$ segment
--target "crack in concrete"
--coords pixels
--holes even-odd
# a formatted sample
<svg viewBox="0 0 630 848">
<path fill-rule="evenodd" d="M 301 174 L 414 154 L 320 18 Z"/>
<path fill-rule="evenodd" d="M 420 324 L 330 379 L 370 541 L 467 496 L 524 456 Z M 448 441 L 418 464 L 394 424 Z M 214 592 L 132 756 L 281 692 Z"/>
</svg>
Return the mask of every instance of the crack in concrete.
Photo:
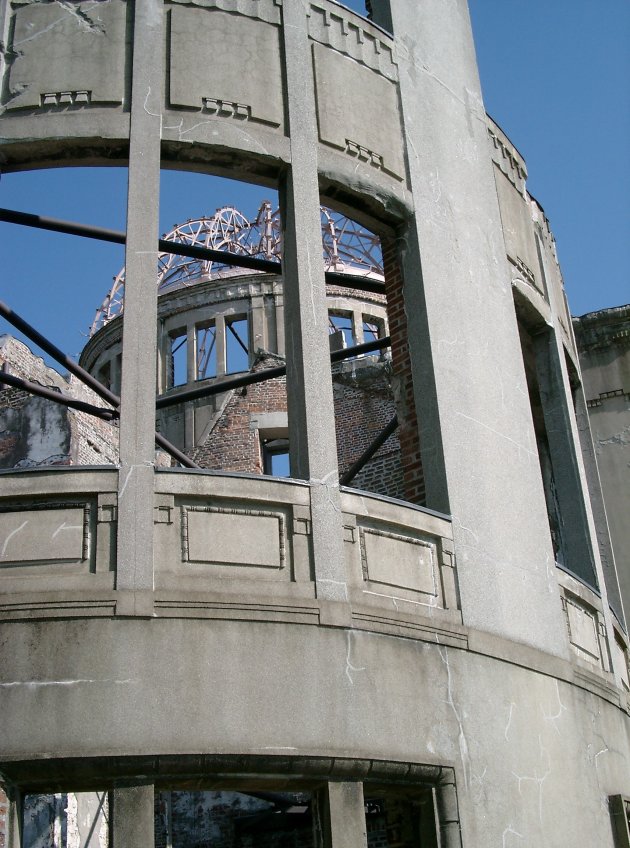
<svg viewBox="0 0 630 848">
<path fill-rule="evenodd" d="M 7 547 L 11 539 L 24 528 L 27 524 L 29 520 L 25 520 L 20 526 L 11 531 L 5 539 L 2 549 L 0 553 L 0 558 L 5 558 L 6 554 Z"/>
<path fill-rule="evenodd" d="M 513 709 L 517 706 L 513 701 L 510 704 L 509 714 L 507 724 L 504 731 L 504 736 L 506 741 L 509 741 L 508 737 L 508 733 L 511 725 L 513 714 Z"/>
<path fill-rule="evenodd" d="M 507 843 L 505 842 L 509 834 L 514 835 L 520 839 L 524 839 L 523 835 L 519 832 L 513 829 L 512 824 L 509 824 L 504 830 L 502 834 L 502 848 L 506 848 Z"/>
<path fill-rule="evenodd" d="M 365 667 L 356 667 L 351 663 L 350 658 L 352 647 L 352 631 L 346 631 L 347 642 L 346 663 L 345 674 L 352 686 L 354 682 L 350 672 L 359 672 L 365 670 Z"/>
<path fill-rule="evenodd" d="M 560 731 L 556 723 L 561 717 L 563 712 L 568 711 L 568 708 L 563 704 L 561 700 L 558 681 L 556 679 L 555 683 L 558 708 L 557 712 L 554 714 L 546 714 L 541 705 L 541 710 L 545 721 L 551 721 L 556 732 L 560 735 Z"/>
<path fill-rule="evenodd" d="M 456 720 L 459 730 L 458 739 L 458 743 L 464 776 L 464 785 L 467 792 L 469 790 L 471 773 L 471 767 L 469 749 L 460 714 L 455 705 L 453 696 L 450 664 L 448 656 L 448 649 L 445 645 L 443 653 L 439 641 L 436 636 L 438 644 L 438 652 L 442 661 L 446 668 L 447 676 L 447 699 L 446 703 L 450 706 Z"/>
</svg>

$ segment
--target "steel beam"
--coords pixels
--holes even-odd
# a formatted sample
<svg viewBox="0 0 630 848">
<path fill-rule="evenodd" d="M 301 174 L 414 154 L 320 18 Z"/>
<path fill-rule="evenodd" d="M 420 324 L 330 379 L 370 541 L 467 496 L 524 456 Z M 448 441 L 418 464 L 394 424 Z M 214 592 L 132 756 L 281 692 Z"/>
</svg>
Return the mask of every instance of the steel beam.
<svg viewBox="0 0 630 848">
<path fill-rule="evenodd" d="M 191 390 L 179 392 L 175 395 L 163 395 L 156 400 L 156 409 L 163 409 L 179 404 L 219 394 L 233 389 L 247 386 L 286 375 L 286 364 L 272 368 L 267 368 L 258 372 L 250 372 L 237 377 L 230 378 Z M 390 336 L 386 337 L 331 353 L 330 358 L 332 363 L 385 348 L 390 346 L 391 342 Z"/>
<path fill-rule="evenodd" d="M 359 458 L 343 475 L 341 475 L 339 481 L 340 485 L 348 485 L 377 452 L 380 448 L 395 431 L 398 426 L 398 417 L 395 415 L 388 424 L 378 435 Z"/>
</svg>

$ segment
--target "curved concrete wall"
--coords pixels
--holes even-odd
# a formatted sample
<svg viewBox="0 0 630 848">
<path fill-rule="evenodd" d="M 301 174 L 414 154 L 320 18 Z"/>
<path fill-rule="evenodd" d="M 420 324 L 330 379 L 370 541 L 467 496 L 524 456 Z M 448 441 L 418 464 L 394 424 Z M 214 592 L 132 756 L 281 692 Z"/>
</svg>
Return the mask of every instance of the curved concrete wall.
<svg viewBox="0 0 630 848">
<path fill-rule="evenodd" d="M 335 794 L 335 787 L 371 779 L 434 787 L 443 845 L 614 845 L 607 797 L 630 794 L 626 639 L 610 610 L 585 483 L 571 392 L 573 348 L 553 241 L 542 212 L 524 190 L 524 162 L 484 113 L 465 1 L 372 0 L 377 21 L 390 12 L 394 36 L 328 0 L 199 0 L 195 2 L 5 3 L 0 5 L 4 43 L 0 158 L 8 170 L 50 164 L 129 161 L 129 205 L 122 357 L 120 469 L 10 473 L 2 476 L 0 601 L 0 710 L 5 723 L 0 764 L 17 811 L 20 791 L 89 787 L 113 788 L 115 844 L 151 845 L 151 785 L 204 785 L 227 773 L 277 781 L 316 780 L 328 787 L 330 845 L 364 846 L 361 796 Z M 283 259 L 292 482 L 154 470 L 154 438 L 157 300 L 155 266 L 160 162 L 280 184 L 285 238 Z M 342 490 L 337 481 L 319 215 L 320 193 L 399 243 L 397 259 L 414 391 L 405 399 L 417 412 L 429 510 Z M 518 325 L 535 340 L 539 386 L 561 503 L 573 542 L 568 562 L 556 568 Z M 123 815 L 136 802 L 139 814 Z"/>
</svg>

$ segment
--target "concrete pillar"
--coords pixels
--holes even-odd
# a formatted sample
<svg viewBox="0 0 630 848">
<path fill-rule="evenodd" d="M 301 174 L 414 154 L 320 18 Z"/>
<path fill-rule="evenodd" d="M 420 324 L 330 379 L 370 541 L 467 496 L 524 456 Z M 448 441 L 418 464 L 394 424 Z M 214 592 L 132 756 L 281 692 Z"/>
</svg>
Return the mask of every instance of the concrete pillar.
<svg viewBox="0 0 630 848">
<path fill-rule="evenodd" d="M 129 787 L 114 789 L 111 795 L 110 838 L 111 848 L 154 848 L 154 787 L 152 783 L 139 783 Z"/>
<path fill-rule="evenodd" d="M 466 0 L 422 0 L 399 0 L 389 5 L 400 58 L 400 90 L 410 181 L 416 209 L 401 249 L 411 362 L 427 483 L 428 507 L 451 512 L 464 624 L 568 657 L 568 639 L 558 612 L 559 592 L 553 567 L 553 555 L 512 295 L 487 133 L 487 121 L 480 90 Z M 427 456 L 427 438 L 434 460 Z"/>
<path fill-rule="evenodd" d="M 161 94 L 163 39 L 163 4 L 158 0 L 139 0 L 134 5 L 133 61 L 127 226 L 125 297 L 124 304 L 120 436 L 120 462 L 118 504 L 118 558 L 116 584 L 119 595 L 117 614 L 148 615 L 152 613 L 153 567 L 153 471 L 154 459 L 157 298 L 156 282 L 160 172 Z"/>
<path fill-rule="evenodd" d="M 9 790 L 7 792 L 9 804 L 7 818 L 7 841 L 6 848 L 22 848 L 23 820 L 23 794 L 16 789 Z"/>
<path fill-rule="evenodd" d="M 613 610 L 621 622 L 625 622 L 625 615 L 619 579 L 603 497 L 599 472 L 595 452 L 583 387 L 581 386 L 575 391 L 575 406 L 576 424 L 580 441 L 581 452 L 595 525 L 600 558 L 609 602 Z"/>
<path fill-rule="evenodd" d="M 454 782 L 446 780 L 436 787 L 436 797 L 440 834 L 439 844 L 445 848 L 462 848 L 462 843 L 456 786 Z"/>
<path fill-rule="evenodd" d="M 249 347 L 250 361 L 252 363 L 257 349 L 271 349 L 268 340 L 269 336 L 265 314 L 264 299 L 263 295 L 258 295 L 251 298 L 250 331 L 250 342 Z"/>
<path fill-rule="evenodd" d="M 305 5 L 296 2 L 283 5 L 283 32 L 286 69 L 286 82 L 291 148 L 291 168 L 280 193 L 284 234 L 283 252 L 284 302 L 291 476 L 309 480 L 311 486 L 312 534 L 317 594 L 319 598 L 344 603 L 347 598 L 331 374 L 329 356 L 326 297 L 321 235 L 319 192 L 317 174 L 317 134 L 313 74 Z"/>
<path fill-rule="evenodd" d="M 216 365 L 216 376 L 224 376 L 226 372 L 226 333 L 225 320 L 223 315 L 215 315 L 215 343 Z"/>
<path fill-rule="evenodd" d="M 363 784 L 359 782 L 330 782 L 323 791 L 324 795 L 324 841 L 323 848 L 367 848 L 367 844 Z"/>
</svg>

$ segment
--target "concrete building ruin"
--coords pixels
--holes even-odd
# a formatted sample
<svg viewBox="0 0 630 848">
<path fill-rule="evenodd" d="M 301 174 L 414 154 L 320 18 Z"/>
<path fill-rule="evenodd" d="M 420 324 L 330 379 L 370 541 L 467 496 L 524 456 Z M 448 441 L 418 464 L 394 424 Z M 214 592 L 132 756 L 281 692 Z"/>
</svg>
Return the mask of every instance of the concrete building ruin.
<svg viewBox="0 0 630 848">
<path fill-rule="evenodd" d="M 218 846 L 222 848 L 472 848 L 490 845 L 629 846 L 630 755 L 628 642 L 615 566 L 600 513 L 586 410 L 594 389 L 585 388 L 551 231 L 541 206 L 527 193 L 525 160 L 483 109 L 466 3 L 371 0 L 369 20 L 330 0 L 115 0 L 73 3 L 2 0 L 0 159 L 6 172 L 60 165 L 128 164 L 128 220 L 125 234 L 3 210 L 1 220 L 125 243 L 126 258 L 77 367 L 3 305 L 2 314 L 33 340 L 33 350 L 3 337 L 3 485 L 0 497 L 0 774 L 8 800 L 0 808 L 5 846 Z M 279 190 L 280 210 L 261 209 L 256 250 L 238 239 L 253 236 L 234 209 L 176 228 L 178 234 L 158 239 L 160 167 L 229 175 Z M 346 260 L 325 241 L 329 219 L 363 244 Z M 70 383 L 38 359 L 35 344 L 73 372 Z M 235 55 L 248 55 L 249 74 L 234 74 Z M 205 238 L 225 225 L 233 231 L 224 242 Z M 379 261 L 365 261 L 372 233 Z M 289 477 L 274 463 L 289 455 Z"/>
</svg>

